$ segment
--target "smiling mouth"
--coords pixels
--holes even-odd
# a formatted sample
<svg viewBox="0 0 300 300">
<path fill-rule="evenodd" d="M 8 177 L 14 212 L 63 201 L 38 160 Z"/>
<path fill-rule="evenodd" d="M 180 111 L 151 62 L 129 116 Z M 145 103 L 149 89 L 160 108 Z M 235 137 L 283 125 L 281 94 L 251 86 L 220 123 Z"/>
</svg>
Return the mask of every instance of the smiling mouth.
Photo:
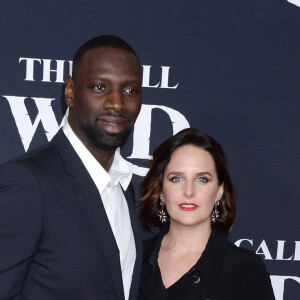
<svg viewBox="0 0 300 300">
<path fill-rule="evenodd" d="M 128 119 L 124 118 L 109 117 L 107 116 L 105 117 L 101 117 L 97 118 L 97 120 L 111 125 L 120 125 L 124 124 L 128 122 Z"/>
<path fill-rule="evenodd" d="M 128 125 L 129 121 L 128 119 L 120 117 L 107 116 L 103 116 L 103 117 L 96 118 L 99 123 L 99 125 L 102 129 L 103 130 L 109 134 L 118 134 L 124 131 L 125 127 Z"/>
<path fill-rule="evenodd" d="M 192 211 L 198 208 L 198 205 L 197 205 L 193 203 L 183 203 L 179 205 L 180 209 L 186 211 Z"/>
</svg>

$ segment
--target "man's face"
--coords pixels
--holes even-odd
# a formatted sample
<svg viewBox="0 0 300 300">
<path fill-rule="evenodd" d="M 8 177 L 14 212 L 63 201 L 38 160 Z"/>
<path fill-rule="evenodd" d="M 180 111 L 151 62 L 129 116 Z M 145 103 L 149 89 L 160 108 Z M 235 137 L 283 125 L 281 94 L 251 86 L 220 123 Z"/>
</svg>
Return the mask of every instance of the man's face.
<svg viewBox="0 0 300 300">
<path fill-rule="evenodd" d="M 110 150 L 115 149 L 121 145 L 124 140 L 129 134 L 140 111 L 142 91 L 141 84 L 141 70 L 137 58 L 130 51 L 106 47 L 89 50 L 84 54 L 77 70 L 76 76 L 74 80 L 70 77 L 67 78 L 65 92 L 66 102 L 70 110 L 68 120 L 73 130 L 87 148 L 94 147 L 100 148 L 104 150 Z"/>
</svg>

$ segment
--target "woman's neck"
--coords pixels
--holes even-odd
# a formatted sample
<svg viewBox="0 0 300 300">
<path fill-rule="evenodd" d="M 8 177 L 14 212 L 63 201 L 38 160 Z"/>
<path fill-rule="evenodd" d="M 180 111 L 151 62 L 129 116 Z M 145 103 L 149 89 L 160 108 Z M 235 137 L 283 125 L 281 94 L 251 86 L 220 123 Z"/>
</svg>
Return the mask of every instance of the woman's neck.
<svg viewBox="0 0 300 300">
<path fill-rule="evenodd" d="M 188 226 L 176 225 L 171 223 L 170 228 L 168 232 L 165 236 L 162 242 L 162 247 L 166 249 L 176 251 L 176 252 L 187 253 L 199 252 L 201 255 L 205 248 L 211 233 L 211 226 L 204 227 L 202 226 L 201 228 Z"/>
</svg>

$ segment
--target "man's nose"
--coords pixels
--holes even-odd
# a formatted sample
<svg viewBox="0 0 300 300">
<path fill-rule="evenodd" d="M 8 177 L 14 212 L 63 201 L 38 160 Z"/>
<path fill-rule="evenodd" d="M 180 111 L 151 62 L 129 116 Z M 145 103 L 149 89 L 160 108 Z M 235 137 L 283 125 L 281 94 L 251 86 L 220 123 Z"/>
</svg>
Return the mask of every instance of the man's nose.
<svg viewBox="0 0 300 300">
<path fill-rule="evenodd" d="M 117 89 L 114 89 L 109 93 L 106 101 L 105 102 L 105 109 L 111 109 L 117 112 L 124 110 L 126 110 L 126 104 L 125 106 L 124 96 L 122 92 Z"/>
</svg>

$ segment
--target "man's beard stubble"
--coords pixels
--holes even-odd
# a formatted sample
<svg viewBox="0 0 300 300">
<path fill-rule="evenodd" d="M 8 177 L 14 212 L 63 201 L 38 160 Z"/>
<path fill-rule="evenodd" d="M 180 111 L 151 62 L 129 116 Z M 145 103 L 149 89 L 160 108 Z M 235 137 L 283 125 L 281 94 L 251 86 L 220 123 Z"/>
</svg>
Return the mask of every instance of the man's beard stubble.
<svg viewBox="0 0 300 300">
<path fill-rule="evenodd" d="M 92 125 L 84 125 L 82 128 L 86 135 L 95 146 L 103 150 L 114 150 L 121 146 L 126 140 L 129 135 L 130 135 L 131 129 L 129 127 L 119 134 L 114 135 L 105 133 L 98 127 L 97 123 L 96 123 Z"/>
</svg>

